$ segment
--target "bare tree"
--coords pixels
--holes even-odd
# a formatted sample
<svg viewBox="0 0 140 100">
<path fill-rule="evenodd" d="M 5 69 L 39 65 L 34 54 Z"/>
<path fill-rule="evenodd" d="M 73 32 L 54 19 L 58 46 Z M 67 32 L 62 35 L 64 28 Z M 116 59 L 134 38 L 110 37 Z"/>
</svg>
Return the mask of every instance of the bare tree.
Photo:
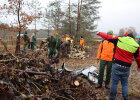
<svg viewBox="0 0 140 100">
<path fill-rule="evenodd" d="M 14 30 L 18 32 L 18 35 L 16 44 L 16 48 L 15 53 L 19 53 L 20 51 L 20 35 L 22 30 L 26 30 L 28 25 L 30 25 L 31 24 L 33 20 L 37 18 L 37 15 L 35 15 L 31 13 L 33 10 L 30 2 L 27 1 L 29 0 L 7 0 L 7 3 L 2 5 L 1 6 L 1 10 L 4 10 L 4 12 L 7 18 L 8 15 L 16 16 L 17 17 L 13 20 L 16 21 L 10 25 L 13 25 L 11 26 L 18 27 Z M 41 13 L 38 13 L 38 17 L 40 14 Z"/>
</svg>

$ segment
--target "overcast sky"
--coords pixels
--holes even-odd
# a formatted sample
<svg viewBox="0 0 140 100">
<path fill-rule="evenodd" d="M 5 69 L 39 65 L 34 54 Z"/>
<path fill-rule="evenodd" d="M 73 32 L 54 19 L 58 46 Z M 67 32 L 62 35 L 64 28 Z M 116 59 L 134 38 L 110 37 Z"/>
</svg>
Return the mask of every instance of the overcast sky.
<svg viewBox="0 0 140 100">
<path fill-rule="evenodd" d="M 140 0 L 99 0 L 102 2 L 101 5 L 102 6 L 99 10 L 99 15 L 101 18 L 102 19 L 98 20 L 98 26 L 97 30 L 100 31 L 101 31 L 105 32 L 109 30 L 113 30 L 116 33 L 118 33 L 119 29 L 122 28 L 128 27 L 130 26 L 135 27 L 138 33 L 140 33 Z M 53 1 L 51 0 L 38 0 L 45 6 L 49 1 Z M 79 0 L 72 0 L 72 2 L 76 2 Z M 67 0 L 66 0 L 67 2 L 69 1 Z"/>
<path fill-rule="evenodd" d="M 99 10 L 99 15 L 101 18 L 102 19 L 98 20 L 98 26 L 97 30 L 100 31 L 105 32 L 109 30 L 113 30 L 116 33 L 118 33 L 119 29 L 122 28 L 128 27 L 130 26 L 135 27 L 137 32 L 140 33 L 140 0 L 98 0 L 102 2 L 101 5 L 102 6 Z M 51 1 L 53 0 L 38 0 L 41 2 L 42 6 L 46 7 L 47 4 Z M 76 2 L 79 0 L 72 0 L 72 2 Z M 42 26 L 40 25 L 38 25 L 38 28 L 42 28 Z M 64 0 L 67 2 L 70 0 Z M 0 0 L 0 2 L 2 1 L 4 0 Z"/>
<path fill-rule="evenodd" d="M 101 31 L 106 31 L 111 30 L 109 29 L 116 31 L 114 32 L 118 32 L 120 28 L 124 27 L 128 27 L 130 26 L 135 27 L 138 33 L 140 33 L 140 0 L 99 0 L 103 3 L 101 4 L 102 8 L 101 9 L 100 7 L 99 14 L 101 18 L 98 22 L 98 30 Z"/>
</svg>

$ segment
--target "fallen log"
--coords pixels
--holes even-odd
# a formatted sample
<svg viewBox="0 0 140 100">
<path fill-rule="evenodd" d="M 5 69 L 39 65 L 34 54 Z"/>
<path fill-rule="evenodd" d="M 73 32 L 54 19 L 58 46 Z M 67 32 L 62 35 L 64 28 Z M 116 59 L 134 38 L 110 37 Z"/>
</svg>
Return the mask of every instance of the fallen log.
<svg viewBox="0 0 140 100">
<path fill-rule="evenodd" d="M 22 73 L 26 73 L 30 75 L 47 75 L 47 73 L 45 72 L 40 72 L 30 71 L 26 71 L 15 69 L 11 69 L 11 71 L 22 72 Z"/>
<path fill-rule="evenodd" d="M 47 75 L 47 73 L 45 72 L 37 72 L 29 71 L 25 71 L 25 73 L 28 73 L 30 75 Z"/>
</svg>

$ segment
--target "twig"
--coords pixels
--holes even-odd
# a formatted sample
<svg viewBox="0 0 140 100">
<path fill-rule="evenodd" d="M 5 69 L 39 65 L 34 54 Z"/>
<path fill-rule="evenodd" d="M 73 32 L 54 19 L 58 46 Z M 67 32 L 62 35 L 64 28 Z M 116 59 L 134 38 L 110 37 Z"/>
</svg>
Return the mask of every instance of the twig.
<svg viewBox="0 0 140 100">
<path fill-rule="evenodd" d="M 57 96 L 57 99 L 59 97 L 67 100 L 71 100 L 71 99 L 61 96 L 57 94 L 53 93 L 53 94 Z"/>
<path fill-rule="evenodd" d="M 43 88 L 45 87 L 41 85 L 36 82 L 34 82 L 34 83 Z"/>
<path fill-rule="evenodd" d="M 41 91 L 37 85 L 32 82 L 31 83 L 40 91 Z"/>
<path fill-rule="evenodd" d="M 70 97 L 74 100 L 76 99 L 70 95 L 68 96 Z"/>
<path fill-rule="evenodd" d="M 54 92 L 58 91 L 65 90 L 80 90 L 77 88 L 64 88 L 62 89 L 57 90 Z"/>
</svg>

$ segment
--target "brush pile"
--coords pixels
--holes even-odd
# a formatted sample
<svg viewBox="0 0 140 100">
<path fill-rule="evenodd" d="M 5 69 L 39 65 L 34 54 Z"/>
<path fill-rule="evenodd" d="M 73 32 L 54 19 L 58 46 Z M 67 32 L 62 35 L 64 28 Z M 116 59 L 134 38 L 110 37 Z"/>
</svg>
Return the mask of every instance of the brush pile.
<svg viewBox="0 0 140 100">
<path fill-rule="evenodd" d="M 72 49 L 69 55 L 68 54 L 69 58 L 80 59 L 84 59 L 88 57 L 89 57 L 85 51 L 82 51 L 78 49 L 74 48 L 72 48 Z"/>
<path fill-rule="evenodd" d="M 97 100 L 97 94 L 94 90 L 94 86 L 84 79 L 74 74 L 72 74 L 64 70 L 57 69 L 55 65 L 55 60 L 53 60 L 53 62 L 48 60 L 46 56 L 41 52 L 37 51 L 37 52 L 26 54 L 20 54 L 16 56 L 10 53 L 0 54 L 0 67 L 1 65 L 0 72 L 0 100 L 50 100 Z"/>
</svg>

